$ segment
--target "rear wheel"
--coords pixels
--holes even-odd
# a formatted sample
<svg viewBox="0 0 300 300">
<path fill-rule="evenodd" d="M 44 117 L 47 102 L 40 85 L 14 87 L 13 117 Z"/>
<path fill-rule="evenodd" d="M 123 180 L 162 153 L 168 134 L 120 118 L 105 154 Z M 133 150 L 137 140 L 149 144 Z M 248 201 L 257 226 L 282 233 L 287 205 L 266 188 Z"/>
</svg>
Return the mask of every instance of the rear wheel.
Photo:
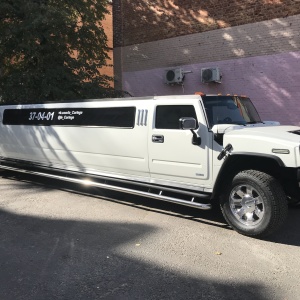
<svg viewBox="0 0 300 300">
<path fill-rule="evenodd" d="M 271 176 L 262 172 L 254 170 L 246 170 L 237 174 L 233 179 L 231 186 L 229 186 L 221 200 L 221 208 L 224 216 L 229 225 L 235 230 L 240 233 L 248 236 L 259 237 L 263 237 L 269 235 L 280 227 L 287 217 L 288 207 L 286 196 L 279 182 Z"/>
</svg>

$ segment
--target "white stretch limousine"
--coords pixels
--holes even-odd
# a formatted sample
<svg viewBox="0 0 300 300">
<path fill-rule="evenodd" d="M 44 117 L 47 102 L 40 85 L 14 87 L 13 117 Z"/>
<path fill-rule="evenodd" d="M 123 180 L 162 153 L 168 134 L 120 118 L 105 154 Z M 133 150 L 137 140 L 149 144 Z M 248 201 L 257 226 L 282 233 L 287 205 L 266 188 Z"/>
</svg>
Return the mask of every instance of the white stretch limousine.
<svg viewBox="0 0 300 300">
<path fill-rule="evenodd" d="M 275 122 L 262 122 L 250 99 L 242 96 L 198 95 L 169 96 L 119 99 L 102 99 L 77 102 L 51 103 L 24 105 L 0 105 L 0 168 L 46 176 L 76 182 L 84 182 L 88 175 L 90 184 L 100 187 L 154 198 L 209 210 L 212 203 L 219 201 L 224 217 L 233 229 L 245 235 L 261 237 L 270 234 L 282 224 L 287 215 L 288 202 L 299 202 L 300 160 L 299 148 L 300 142 L 300 128 L 292 126 L 280 126 Z"/>
</svg>

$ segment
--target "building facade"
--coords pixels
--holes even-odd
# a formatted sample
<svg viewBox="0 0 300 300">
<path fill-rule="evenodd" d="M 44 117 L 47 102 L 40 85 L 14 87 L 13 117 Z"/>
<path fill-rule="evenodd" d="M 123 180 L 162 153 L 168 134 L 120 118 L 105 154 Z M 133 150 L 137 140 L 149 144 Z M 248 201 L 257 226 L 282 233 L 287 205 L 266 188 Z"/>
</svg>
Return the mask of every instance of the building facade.
<svg viewBox="0 0 300 300">
<path fill-rule="evenodd" d="M 188 0 L 113 0 L 115 86 L 128 92 L 134 96 L 185 94 L 192 94 L 198 91 L 206 93 L 241 94 L 250 96 L 264 120 L 277 120 L 284 124 L 300 125 L 300 0 L 247 0 L 243 1 L 227 0 L 192 1 Z M 168 70 L 180 69 L 185 79 L 176 84 L 166 84 L 166 75 Z M 209 82 L 203 82 L 205 78 L 202 68 L 220 71 L 220 80 Z"/>
</svg>

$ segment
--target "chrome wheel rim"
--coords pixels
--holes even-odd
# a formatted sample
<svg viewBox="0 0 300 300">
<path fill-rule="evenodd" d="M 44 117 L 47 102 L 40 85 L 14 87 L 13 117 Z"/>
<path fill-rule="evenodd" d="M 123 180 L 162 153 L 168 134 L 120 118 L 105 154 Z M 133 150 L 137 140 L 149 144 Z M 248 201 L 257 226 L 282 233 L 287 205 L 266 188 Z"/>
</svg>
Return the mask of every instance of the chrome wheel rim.
<svg viewBox="0 0 300 300">
<path fill-rule="evenodd" d="M 261 222 L 264 216 L 264 203 L 263 199 L 256 189 L 249 185 L 240 185 L 235 187 L 232 191 L 229 198 L 230 208 L 235 218 L 240 222 L 245 225 L 250 226 L 255 226 Z"/>
</svg>

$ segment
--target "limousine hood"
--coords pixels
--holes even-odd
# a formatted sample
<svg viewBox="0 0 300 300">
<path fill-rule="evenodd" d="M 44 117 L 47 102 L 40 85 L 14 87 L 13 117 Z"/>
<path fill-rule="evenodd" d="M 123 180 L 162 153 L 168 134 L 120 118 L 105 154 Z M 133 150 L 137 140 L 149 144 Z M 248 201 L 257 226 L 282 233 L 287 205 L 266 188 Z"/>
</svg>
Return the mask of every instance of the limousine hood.
<svg viewBox="0 0 300 300">
<path fill-rule="evenodd" d="M 295 167 L 300 167 L 300 161 L 299 149 L 300 143 L 300 127 L 294 126 L 238 126 L 241 128 L 236 128 L 224 133 L 224 138 L 223 142 L 224 146 L 231 144 L 233 148 L 232 152 L 246 153 L 260 153 L 263 155 L 274 155 L 281 158 L 286 166 Z"/>
<path fill-rule="evenodd" d="M 264 140 L 269 139 L 274 140 L 282 140 L 286 142 L 293 142 L 300 143 L 300 127 L 294 126 L 255 126 L 251 127 L 245 126 L 239 126 L 237 129 L 235 125 L 228 133 L 224 132 L 225 136 L 236 137 L 236 136 L 240 137 L 246 137 L 250 138 L 257 139 L 263 138 Z"/>
</svg>

